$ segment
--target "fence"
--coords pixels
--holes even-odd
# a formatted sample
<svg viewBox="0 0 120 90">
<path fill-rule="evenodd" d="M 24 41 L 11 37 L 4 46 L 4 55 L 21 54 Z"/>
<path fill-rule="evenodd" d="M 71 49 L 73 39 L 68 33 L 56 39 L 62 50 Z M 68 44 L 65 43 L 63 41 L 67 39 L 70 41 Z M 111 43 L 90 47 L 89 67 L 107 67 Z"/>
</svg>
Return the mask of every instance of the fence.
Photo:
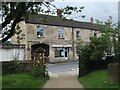
<svg viewBox="0 0 120 90">
<path fill-rule="evenodd" d="M 80 69 L 80 76 L 83 76 L 90 72 L 101 69 L 107 69 L 107 65 L 110 63 L 113 63 L 114 61 L 114 57 L 108 57 L 104 60 L 94 60 L 96 61 L 91 60 L 86 62 L 85 67 Z"/>
<path fill-rule="evenodd" d="M 15 58 L 17 58 L 19 60 L 24 60 L 25 58 L 25 48 L 24 47 L 12 46 L 7 47 L 9 46 L 5 47 L 0 47 L 0 53 L 1 57 L 0 55 L 0 61 L 10 61 L 14 59 Z"/>
</svg>

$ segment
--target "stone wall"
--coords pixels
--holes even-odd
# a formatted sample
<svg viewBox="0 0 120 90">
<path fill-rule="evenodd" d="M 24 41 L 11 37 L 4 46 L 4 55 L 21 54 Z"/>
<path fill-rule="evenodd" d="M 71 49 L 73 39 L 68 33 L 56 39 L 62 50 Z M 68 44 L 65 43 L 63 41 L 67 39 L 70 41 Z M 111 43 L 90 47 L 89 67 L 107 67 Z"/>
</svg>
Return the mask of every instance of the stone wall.
<svg viewBox="0 0 120 90">
<path fill-rule="evenodd" d="M 25 39 L 20 41 L 23 42 L 24 42 L 25 46 L 25 60 L 30 60 L 31 58 L 31 46 L 34 44 L 38 44 L 42 43 L 46 44 L 50 46 L 50 56 L 51 59 L 49 60 L 54 61 L 55 57 L 54 59 L 54 52 L 52 47 L 51 46 L 52 45 L 72 45 L 72 46 L 69 52 L 69 60 L 73 60 L 73 56 L 76 61 L 78 57 L 76 51 L 75 46 L 76 48 L 75 40 L 76 42 L 76 31 L 80 31 L 80 37 L 84 44 L 90 43 L 89 42 L 89 36 L 93 35 L 95 31 L 93 30 L 86 29 L 76 28 L 71 29 L 73 28 L 71 27 L 64 27 L 64 39 L 59 39 L 58 36 L 58 30 L 60 26 L 55 26 L 45 25 L 35 24 L 25 23 L 27 24 L 23 23 L 23 24 L 21 23 L 22 30 L 25 34 Z M 41 26 L 44 27 L 44 33 L 43 37 L 37 37 L 37 26 Z M 16 39 L 15 36 L 12 41 L 15 43 Z M 73 50 L 74 52 L 74 57 L 73 54 Z M 73 47 L 73 43 L 74 41 L 74 45 Z M 72 33 L 72 29 L 73 31 L 73 33 Z M 71 35 L 73 34 L 74 34 L 75 35 Z M 73 49 L 74 47 L 74 51 Z"/>
<path fill-rule="evenodd" d="M 108 81 L 111 85 L 112 84 L 120 83 L 120 64 L 116 63 L 110 63 L 108 66 L 107 70 L 108 72 Z"/>
<path fill-rule="evenodd" d="M 33 63 L 30 59 L 29 61 L 19 62 L 18 69 L 19 72 L 30 72 L 32 69 L 32 65 Z M 11 65 L 12 64 L 11 61 L 3 61 L 5 62 L 0 62 L 0 63 L 2 66 L 2 74 L 12 73 L 11 72 L 12 69 L 9 68 Z"/>
</svg>

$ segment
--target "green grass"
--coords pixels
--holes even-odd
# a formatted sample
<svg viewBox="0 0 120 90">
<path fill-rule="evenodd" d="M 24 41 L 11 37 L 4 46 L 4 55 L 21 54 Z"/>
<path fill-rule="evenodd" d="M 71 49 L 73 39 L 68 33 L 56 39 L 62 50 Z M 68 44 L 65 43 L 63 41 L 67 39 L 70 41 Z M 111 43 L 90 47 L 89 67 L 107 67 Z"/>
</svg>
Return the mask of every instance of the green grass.
<svg viewBox="0 0 120 90">
<path fill-rule="evenodd" d="M 0 90 L 1 90 L 2 86 L 2 75 L 0 73 Z"/>
<path fill-rule="evenodd" d="M 85 88 L 89 90 L 90 89 L 94 90 L 93 89 L 97 90 L 97 88 L 100 89 L 98 88 L 103 88 L 108 90 L 111 88 L 115 88 L 112 90 L 117 89 L 118 89 L 119 86 L 120 88 L 120 84 L 111 84 L 107 83 L 107 70 L 97 70 L 99 71 L 95 71 L 88 74 L 80 78 L 80 82 Z M 108 87 L 109 89 L 107 89 Z"/>
<path fill-rule="evenodd" d="M 32 75 L 28 74 L 23 74 L 19 73 L 21 74 L 14 74 L 16 75 L 11 74 L 3 75 L 2 78 L 2 86 L 3 90 L 5 88 L 42 88 L 42 87 L 44 84 L 48 79 L 48 77 L 43 78 L 39 79 L 34 78 Z"/>
</svg>

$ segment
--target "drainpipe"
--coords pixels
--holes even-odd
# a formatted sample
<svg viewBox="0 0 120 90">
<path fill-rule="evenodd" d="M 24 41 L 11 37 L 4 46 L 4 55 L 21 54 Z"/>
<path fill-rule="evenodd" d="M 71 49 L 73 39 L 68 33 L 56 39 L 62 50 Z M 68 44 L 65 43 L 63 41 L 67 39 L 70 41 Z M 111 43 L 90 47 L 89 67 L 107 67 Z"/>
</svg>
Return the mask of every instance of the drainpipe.
<svg viewBox="0 0 120 90">
<path fill-rule="evenodd" d="M 73 57 L 73 62 L 75 60 L 75 56 L 74 43 L 74 35 L 73 26 L 72 29 L 72 45 Z"/>
</svg>

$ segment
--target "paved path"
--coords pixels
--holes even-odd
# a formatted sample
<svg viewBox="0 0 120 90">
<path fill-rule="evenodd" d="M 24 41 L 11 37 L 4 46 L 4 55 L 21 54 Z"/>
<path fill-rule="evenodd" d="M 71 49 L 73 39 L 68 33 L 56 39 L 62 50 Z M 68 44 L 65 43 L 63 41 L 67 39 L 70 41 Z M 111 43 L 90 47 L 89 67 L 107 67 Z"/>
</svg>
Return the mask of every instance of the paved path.
<svg viewBox="0 0 120 90">
<path fill-rule="evenodd" d="M 61 77 L 57 78 L 59 77 L 51 77 L 46 83 L 43 87 L 44 88 L 79 88 L 83 89 L 83 87 L 79 82 L 77 78 L 78 77 L 70 76 L 65 76 L 63 77 L 62 75 Z"/>
<path fill-rule="evenodd" d="M 50 78 L 45 84 L 43 87 L 43 89 L 46 88 L 82 88 L 79 90 L 84 90 L 82 85 L 80 83 L 77 77 L 78 75 L 78 69 L 76 69 L 74 70 L 66 71 L 62 72 L 58 72 L 50 73 L 49 72 Z"/>
</svg>

